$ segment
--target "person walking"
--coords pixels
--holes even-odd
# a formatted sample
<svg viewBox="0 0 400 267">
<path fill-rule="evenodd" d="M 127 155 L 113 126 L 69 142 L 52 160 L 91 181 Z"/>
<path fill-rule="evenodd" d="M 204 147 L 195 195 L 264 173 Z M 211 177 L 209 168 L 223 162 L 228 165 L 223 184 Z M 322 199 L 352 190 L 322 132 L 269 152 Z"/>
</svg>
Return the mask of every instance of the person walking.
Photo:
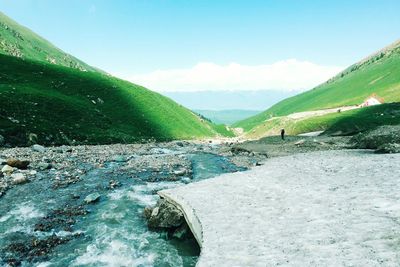
<svg viewBox="0 0 400 267">
<path fill-rule="evenodd" d="M 285 140 L 285 130 L 283 129 L 281 129 L 281 136 L 282 140 Z"/>
</svg>

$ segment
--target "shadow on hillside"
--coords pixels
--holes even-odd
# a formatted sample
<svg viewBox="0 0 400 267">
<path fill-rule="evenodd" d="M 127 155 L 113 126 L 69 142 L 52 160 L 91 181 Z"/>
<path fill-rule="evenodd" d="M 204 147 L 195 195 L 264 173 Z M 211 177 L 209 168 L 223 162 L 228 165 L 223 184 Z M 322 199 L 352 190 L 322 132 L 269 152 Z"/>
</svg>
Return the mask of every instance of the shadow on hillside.
<svg viewBox="0 0 400 267">
<path fill-rule="evenodd" d="M 342 113 L 342 117 L 339 119 L 324 132 L 324 134 L 334 136 L 344 136 L 353 135 L 367 130 L 371 130 L 376 128 L 382 125 L 395 125 L 400 124 L 400 103 L 389 103 L 385 104 L 362 108 L 356 111 L 348 113 L 344 112 Z"/>
</svg>

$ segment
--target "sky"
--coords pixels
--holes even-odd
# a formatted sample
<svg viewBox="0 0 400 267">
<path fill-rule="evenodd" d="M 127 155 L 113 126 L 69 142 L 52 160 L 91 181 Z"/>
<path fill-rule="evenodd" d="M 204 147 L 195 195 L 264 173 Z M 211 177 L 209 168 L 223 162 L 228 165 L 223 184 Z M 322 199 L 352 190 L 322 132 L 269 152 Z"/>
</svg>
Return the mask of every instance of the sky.
<svg viewBox="0 0 400 267">
<path fill-rule="evenodd" d="M 0 0 L 0 11 L 44 37 L 60 48 L 90 64 L 115 75 L 161 92 L 173 91 L 177 92 L 210 91 L 276 90 L 291 91 L 310 89 L 334 75 L 344 68 L 400 38 L 400 0 L 338 0 L 332 1 L 300 0 L 108 0 Z"/>
</svg>

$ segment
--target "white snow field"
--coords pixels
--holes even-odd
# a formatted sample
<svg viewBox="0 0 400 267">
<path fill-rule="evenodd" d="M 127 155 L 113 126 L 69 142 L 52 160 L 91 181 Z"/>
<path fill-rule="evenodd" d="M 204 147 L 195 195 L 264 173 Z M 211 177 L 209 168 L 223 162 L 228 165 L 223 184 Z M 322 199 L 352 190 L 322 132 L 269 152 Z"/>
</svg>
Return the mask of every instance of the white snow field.
<svg viewBox="0 0 400 267">
<path fill-rule="evenodd" d="M 201 253 L 197 266 L 291 266 L 400 266 L 400 154 L 377 155 L 369 151 L 351 150 L 308 153 L 269 159 L 264 165 L 246 172 L 229 174 L 180 187 L 159 192 L 159 194 L 182 209 L 189 224 L 201 246 Z"/>
</svg>

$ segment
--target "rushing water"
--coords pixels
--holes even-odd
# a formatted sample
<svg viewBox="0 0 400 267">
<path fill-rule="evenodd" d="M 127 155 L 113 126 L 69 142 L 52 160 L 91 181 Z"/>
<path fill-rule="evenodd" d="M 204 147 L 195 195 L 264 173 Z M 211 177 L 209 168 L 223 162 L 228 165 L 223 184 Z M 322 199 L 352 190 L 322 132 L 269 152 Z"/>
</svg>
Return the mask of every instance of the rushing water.
<svg viewBox="0 0 400 267">
<path fill-rule="evenodd" d="M 167 238 L 166 233 L 149 231 L 142 213 L 145 206 L 154 205 L 159 198 L 154 192 L 163 189 L 182 185 L 183 181 L 175 181 L 147 182 L 143 179 L 135 179 L 116 171 L 120 165 L 116 163 L 111 163 L 100 169 L 92 169 L 81 180 L 66 187 L 52 189 L 52 181 L 44 175 L 40 175 L 30 183 L 13 187 L 0 201 L 0 265 L 12 258 L 18 258 L 22 260 L 22 266 L 181 266 L 194 266 L 200 251 L 194 240 L 180 241 Z M 192 162 L 194 181 L 209 178 L 225 172 L 239 171 L 239 169 L 224 158 L 213 154 L 202 153 L 198 154 L 188 155 Z M 45 255 L 38 255 L 20 248 L 25 244 L 32 244 L 33 240 L 44 239 L 53 237 L 71 238 L 66 242 L 55 246 Z M 101 199 L 97 204 L 86 205 L 82 208 L 82 198 L 93 192 L 101 193 Z M 113 190 L 107 189 L 110 175 L 123 185 Z M 69 206 L 75 214 L 61 214 L 56 211 L 64 209 Z M 9 247 L 13 244 L 18 244 L 17 249 Z M 74 220 L 71 229 L 67 229 L 71 224 L 70 219 Z M 89 210 L 87 214 L 82 210 Z"/>
</svg>

